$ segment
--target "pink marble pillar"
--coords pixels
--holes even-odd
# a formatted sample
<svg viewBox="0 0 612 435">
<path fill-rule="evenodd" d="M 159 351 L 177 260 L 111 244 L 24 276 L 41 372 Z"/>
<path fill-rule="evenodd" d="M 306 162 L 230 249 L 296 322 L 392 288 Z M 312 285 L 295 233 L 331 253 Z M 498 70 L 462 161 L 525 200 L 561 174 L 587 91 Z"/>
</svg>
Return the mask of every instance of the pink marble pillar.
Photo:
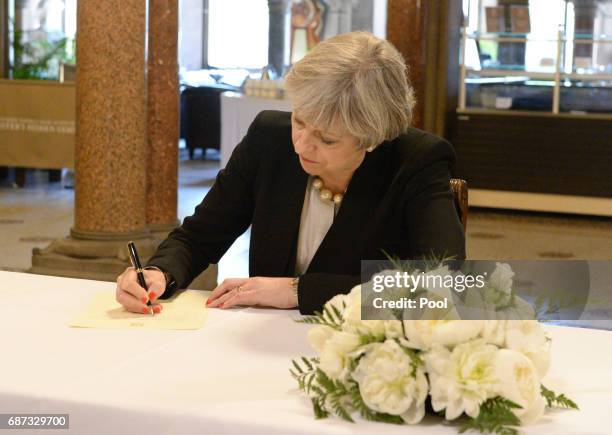
<svg viewBox="0 0 612 435">
<path fill-rule="evenodd" d="M 75 165 L 77 181 L 75 191 L 75 223 L 72 236 L 87 238 L 103 238 L 109 233 L 118 236 L 136 236 L 145 232 L 146 222 L 146 175 L 144 162 L 146 158 L 146 82 L 145 57 L 147 0 L 115 0 L 93 1 L 87 0 L 78 2 L 77 10 L 78 30 L 77 53 L 77 119 Z"/>
<path fill-rule="evenodd" d="M 178 0 L 149 0 L 148 93 L 147 157 L 146 174 L 146 221 L 150 230 L 163 232 L 169 230 L 177 225 L 177 186 L 178 164 L 179 116 L 178 45 Z"/>
<path fill-rule="evenodd" d="M 33 249 L 31 272 L 35 273 L 113 281 L 129 264 L 125 247 L 128 240 L 136 241 L 143 261 L 154 252 L 155 242 L 146 226 L 146 72 L 145 63 L 147 0 L 84 0 L 78 2 L 77 11 L 76 141 L 75 150 L 75 221 L 69 237 L 58 239 L 44 249 Z"/>
<path fill-rule="evenodd" d="M 31 272 L 35 273 L 113 281 L 130 264 L 125 247 L 128 240 L 136 241 L 143 263 L 153 254 L 161 238 L 176 224 L 177 196 L 178 108 L 178 74 L 177 61 L 178 9 L 177 0 L 81 0 L 77 7 L 77 117 L 75 160 L 76 183 L 75 188 L 75 223 L 70 236 L 55 241 L 44 249 L 33 249 Z M 211 265 L 190 287 L 210 289 L 216 286 L 216 265 Z M 147 37 L 149 37 L 149 67 L 147 83 Z M 149 35 L 147 31 L 147 7 L 150 7 Z"/>
<path fill-rule="evenodd" d="M 425 90 L 426 56 L 426 10 L 429 2 L 418 0 L 388 0 L 387 23 L 387 39 L 400 51 L 409 67 L 409 79 L 414 89 L 417 102 L 414 110 L 413 125 L 420 128 L 423 126 Z"/>
</svg>

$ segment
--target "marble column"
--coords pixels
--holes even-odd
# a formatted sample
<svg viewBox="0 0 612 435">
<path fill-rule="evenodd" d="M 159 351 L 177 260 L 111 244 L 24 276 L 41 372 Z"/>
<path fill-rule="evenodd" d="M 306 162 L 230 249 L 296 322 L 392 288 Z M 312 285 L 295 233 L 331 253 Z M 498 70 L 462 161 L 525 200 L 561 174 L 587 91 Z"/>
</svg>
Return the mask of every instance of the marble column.
<svg viewBox="0 0 612 435">
<path fill-rule="evenodd" d="M 387 38 L 402 54 L 409 68 L 409 80 L 414 89 L 417 102 L 414 110 L 413 125 L 423 128 L 423 103 L 425 95 L 426 49 L 426 41 L 425 26 L 427 2 L 419 0 L 388 0 L 387 23 Z"/>
<path fill-rule="evenodd" d="M 146 149 L 147 155 L 145 172 L 146 178 L 146 225 L 154 240 L 155 247 L 179 224 L 177 217 L 179 116 L 180 115 L 178 64 L 179 7 L 178 0 L 149 0 L 147 99 L 147 132 Z M 211 265 L 190 284 L 191 289 L 213 289 L 217 283 L 217 265 Z"/>
<path fill-rule="evenodd" d="M 149 0 L 148 70 L 148 93 L 147 108 L 148 112 L 147 135 L 146 198 L 146 223 L 151 231 L 164 234 L 177 226 L 177 197 L 179 122 L 178 40 L 178 0 Z"/>
<path fill-rule="evenodd" d="M 113 281 L 130 264 L 125 247 L 128 240 L 136 241 L 143 264 L 151 256 L 162 239 L 177 223 L 178 118 L 179 114 L 177 53 L 178 23 L 178 0 L 106 0 L 102 2 L 86 0 L 77 3 L 77 118 L 75 161 L 75 222 L 69 237 L 57 240 L 43 250 L 33 249 L 32 272 L 36 273 Z M 212 265 L 189 287 L 209 289 L 216 285 L 217 266 Z M 147 65 L 147 37 L 149 44 Z"/>
<path fill-rule="evenodd" d="M 146 196 L 146 175 L 144 162 L 146 158 L 146 70 L 145 61 L 147 6 L 146 0 L 107 0 L 103 2 L 78 1 L 77 14 L 78 30 L 77 53 L 77 117 L 75 167 L 78 180 L 75 191 L 75 225 L 72 233 L 84 236 L 104 237 L 109 234 L 118 235 L 144 235 L 146 224 L 145 202 Z"/>
<path fill-rule="evenodd" d="M 147 112 L 146 167 L 144 168 L 146 181 L 146 202 L 145 206 L 146 228 L 150 231 L 155 248 L 166 236 L 169 232 L 179 224 L 177 217 L 179 116 L 180 115 L 178 64 L 179 0 L 149 0 L 148 41 L 147 102 Z M 217 265 L 211 265 L 188 286 L 193 289 L 213 289 L 217 283 Z"/>
<path fill-rule="evenodd" d="M 147 97 L 147 120 L 146 159 L 145 175 L 146 179 L 146 202 L 145 206 L 146 226 L 154 240 L 155 247 L 179 224 L 177 217 L 179 117 L 180 112 L 179 99 L 178 58 L 179 10 L 178 0 L 149 0 L 148 46 Z M 211 265 L 189 285 L 193 289 L 211 289 L 216 286 L 217 266 Z"/>
<path fill-rule="evenodd" d="M 86 0 L 77 3 L 77 46 L 75 184 L 75 217 L 70 236 L 56 241 L 43 250 L 33 249 L 32 272 L 56 275 L 112 280 L 128 265 L 125 245 L 128 240 L 134 240 L 139 247 L 141 256 L 145 258 L 154 252 L 155 244 L 147 228 L 146 213 L 146 159 L 147 155 L 146 126 L 146 51 L 147 0 L 106 0 L 102 2 Z"/>
</svg>

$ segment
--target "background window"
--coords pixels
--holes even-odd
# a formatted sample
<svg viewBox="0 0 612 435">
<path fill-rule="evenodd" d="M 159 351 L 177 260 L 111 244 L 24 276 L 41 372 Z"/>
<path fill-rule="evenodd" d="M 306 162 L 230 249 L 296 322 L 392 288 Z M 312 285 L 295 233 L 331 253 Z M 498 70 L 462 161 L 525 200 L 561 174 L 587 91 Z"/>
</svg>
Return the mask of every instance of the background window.
<svg viewBox="0 0 612 435">
<path fill-rule="evenodd" d="M 268 62 L 268 37 L 269 23 L 268 0 L 208 0 L 208 27 L 207 50 L 207 60 L 208 66 L 218 68 L 246 68 L 255 69 L 264 67 Z"/>
</svg>

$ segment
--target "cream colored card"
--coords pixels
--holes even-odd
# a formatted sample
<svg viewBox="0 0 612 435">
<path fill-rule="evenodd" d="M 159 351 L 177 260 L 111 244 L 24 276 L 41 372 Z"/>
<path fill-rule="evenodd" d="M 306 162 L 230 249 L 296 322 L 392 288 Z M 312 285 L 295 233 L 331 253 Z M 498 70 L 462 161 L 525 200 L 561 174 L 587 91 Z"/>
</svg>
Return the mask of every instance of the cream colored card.
<svg viewBox="0 0 612 435">
<path fill-rule="evenodd" d="M 195 290 L 185 290 L 166 300 L 159 301 L 163 307 L 162 312 L 156 315 L 132 313 L 127 311 L 116 301 L 114 292 L 105 292 L 96 294 L 88 306 L 68 326 L 75 327 L 111 329 L 138 329 L 175 330 L 198 329 L 203 326 L 206 316 L 205 302 L 207 293 Z"/>
</svg>

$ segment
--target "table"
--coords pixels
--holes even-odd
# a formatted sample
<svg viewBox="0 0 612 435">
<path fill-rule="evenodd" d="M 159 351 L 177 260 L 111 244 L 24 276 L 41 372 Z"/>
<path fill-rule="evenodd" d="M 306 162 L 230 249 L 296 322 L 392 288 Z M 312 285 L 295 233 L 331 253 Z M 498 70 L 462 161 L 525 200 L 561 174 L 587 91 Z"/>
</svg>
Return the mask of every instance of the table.
<svg viewBox="0 0 612 435">
<path fill-rule="evenodd" d="M 42 434 L 200 434 L 411 434 L 456 434 L 456 428 L 434 424 L 440 420 L 428 416 L 426 425 L 412 427 L 363 422 L 355 425 L 334 419 L 314 421 L 309 401 L 299 394 L 288 371 L 292 357 L 313 354 L 306 341 L 307 326 L 294 323 L 298 311 L 245 308 L 222 311 L 211 309 L 204 328 L 192 331 L 103 330 L 70 328 L 66 324 L 97 291 L 115 292 L 113 283 L 6 272 L 0 272 L 0 293 L 2 304 L 0 315 L 0 335 L 2 346 L 0 361 L 0 413 L 70 413 L 70 431 L 43 430 Z M 546 385 L 567 394 L 581 405 L 581 411 L 552 411 L 537 424 L 524 428 L 523 434 L 609 434 L 612 397 L 612 332 L 547 325 L 547 330 L 553 339 L 553 363 Z"/>
<path fill-rule="evenodd" d="M 221 162 L 220 167 L 224 168 L 229 160 L 234 149 L 246 134 L 250 125 L 257 115 L 259 113 L 264 110 L 269 110 L 292 111 L 291 105 L 288 99 L 273 99 L 248 96 L 241 93 L 231 92 L 224 92 L 221 96 Z"/>
</svg>

